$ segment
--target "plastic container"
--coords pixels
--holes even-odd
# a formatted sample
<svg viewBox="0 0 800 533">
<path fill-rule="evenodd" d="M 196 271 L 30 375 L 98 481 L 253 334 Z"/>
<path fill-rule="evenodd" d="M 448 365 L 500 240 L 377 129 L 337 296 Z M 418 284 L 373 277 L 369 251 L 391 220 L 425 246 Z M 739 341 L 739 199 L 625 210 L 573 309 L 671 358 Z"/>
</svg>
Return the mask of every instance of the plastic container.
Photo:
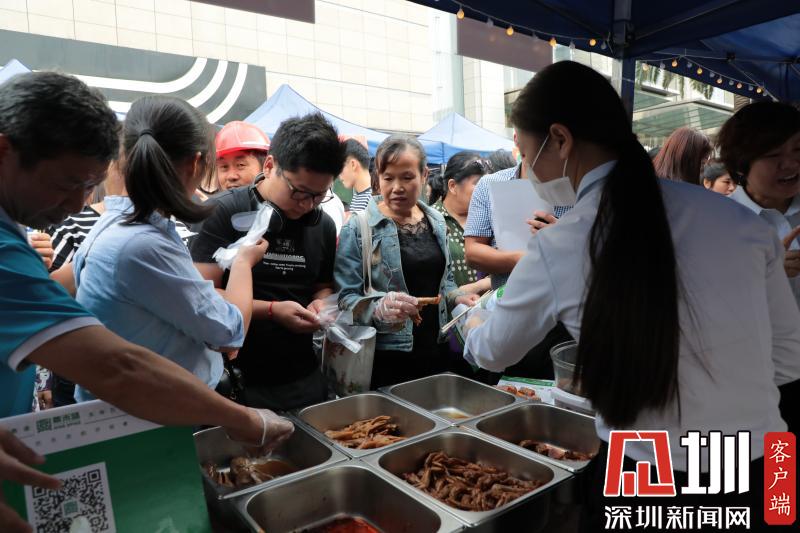
<svg viewBox="0 0 800 533">
<path fill-rule="evenodd" d="M 574 382 L 574 377 L 577 355 L 577 343 L 574 341 L 569 341 L 557 345 L 552 348 L 550 353 L 554 369 L 555 383 L 556 387 L 571 394 L 581 396 L 580 384 Z"/>
</svg>

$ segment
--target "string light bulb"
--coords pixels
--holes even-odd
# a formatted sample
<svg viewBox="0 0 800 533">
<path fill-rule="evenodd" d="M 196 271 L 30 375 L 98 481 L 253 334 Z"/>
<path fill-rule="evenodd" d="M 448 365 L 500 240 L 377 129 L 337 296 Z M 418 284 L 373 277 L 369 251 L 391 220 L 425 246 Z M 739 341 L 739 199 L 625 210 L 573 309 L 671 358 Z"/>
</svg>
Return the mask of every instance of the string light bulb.
<svg viewBox="0 0 800 533">
<path fill-rule="evenodd" d="M 693 65 L 693 64 L 690 60 L 687 64 L 687 68 L 691 68 Z"/>
<path fill-rule="evenodd" d="M 659 63 L 659 69 L 665 69 L 665 65 L 663 61 Z"/>
<path fill-rule="evenodd" d="M 576 47 L 575 48 L 575 43 L 572 41 L 570 41 L 569 45 L 569 49 L 572 51 L 574 51 Z"/>
<path fill-rule="evenodd" d="M 734 85 L 734 81 L 733 80 L 729 80 L 729 81 L 728 85 L 730 86 Z"/>
<path fill-rule="evenodd" d="M 601 44 L 601 49 L 604 50 L 608 47 L 607 46 L 606 41 L 603 41 Z"/>
<path fill-rule="evenodd" d="M 506 32 L 508 36 L 512 36 L 514 34 L 514 30 L 512 26 L 509 26 L 506 31 Z"/>
<path fill-rule="evenodd" d="M 550 43 L 551 47 L 555 48 L 557 44 L 555 37 L 551 37 L 550 41 L 549 39 L 549 45 Z"/>
<path fill-rule="evenodd" d="M 757 93 L 760 94 L 764 91 L 763 90 L 762 87 L 759 86 L 756 90 Z"/>
<path fill-rule="evenodd" d="M 718 77 L 720 78 L 717 78 L 716 83 L 718 84 L 722 84 L 723 80 L 722 77 Z"/>
<path fill-rule="evenodd" d="M 491 17 L 489 17 L 486 22 L 487 26 L 491 28 L 491 27 L 495 26 L 494 25 L 493 21 Z"/>
<path fill-rule="evenodd" d="M 736 88 L 738 89 L 742 89 L 743 85 L 740 81 L 738 84 L 737 82 Z"/>
<path fill-rule="evenodd" d="M 456 15 L 459 20 L 464 19 L 465 15 L 463 8 L 460 7 L 456 14 Z"/>
<path fill-rule="evenodd" d="M 698 67 L 696 71 L 696 72 L 698 75 L 702 75 L 703 71 L 704 70 L 700 67 Z"/>
<path fill-rule="evenodd" d="M 677 59 L 673 59 L 671 63 L 672 68 L 673 67 L 677 67 L 678 65 L 678 61 Z"/>
<path fill-rule="evenodd" d="M 751 92 L 753 91 L 753 87 L 752 85 L 748 85 L 748 91 L 752 91 Z"/>
<path fill-rule="evenodd" d="M 647 63 L 643 63 L 642 66 L 642 70 L 645 71 L 645 72 L 649 70 L 649 64 Z"/>
<path fill-rule="evenodd" d="M 593 38 L 592 37 L 589 41 L 589 45 L 593 47 L 596 46 L 597 42 L 597 40 Z"/>
<path fill-rule="evenodd" d="M 712 70 L 709 74 L 709 77 L 713 78 L 714 76 L 715 78 L 715 74 Z"/>
</svg>

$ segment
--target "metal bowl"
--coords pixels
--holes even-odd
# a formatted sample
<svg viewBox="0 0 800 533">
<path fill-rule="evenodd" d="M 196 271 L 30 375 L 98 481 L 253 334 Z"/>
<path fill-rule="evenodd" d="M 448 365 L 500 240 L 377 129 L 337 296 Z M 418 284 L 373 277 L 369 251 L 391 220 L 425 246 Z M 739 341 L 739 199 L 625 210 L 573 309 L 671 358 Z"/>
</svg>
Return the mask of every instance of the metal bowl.
<svg viewBox="0 0 800 533">
<path fill-rule="evenodd" d="M 253 531 L 276 533 L 307 530 L 340 517 L 355 517 L 363 519 L 386 533 L 403 533 L 452 532 L 462 530 L 463 526 L 455 518 L 400 489 L 372 471 L 365 465 L 355 460 L 324 469 L 302 478 L 265 489 L 254 495 L 248 495 L 237 501 L 237 508 Z"/>
<path fill-rule="evenodd" d="M 369 456 L 362 459 L 394 482 L 412 488 L 420 498 L 447 511 L 472 528 L 489 531 L 505 531 L 518 530 L 520 525 L 524 523 L 526 532 L 537 531 L 546 524 L 548 516 L 548 491 L 569 477 L 568 473 L 497 442 L 459 428 L 450 428 L 434 435 Z M 545 481 L 543 486 L 495 510 L 478 512 L 459 510 L 440 501 L 404 481 L 400 476 L 405 473 L 417 471 L 428 454 L 436 451 L 443 451 L 451 456 L 500 468 L 521 479 Z"/>
<path fill-rule="evenodd" d="M 581 471 L 589 464 L 591 460 L 582 461 L 553 459 L 549 457 L 518 446 L 521 441 L 527 439 L 539 441 L 574 451 L 597 454 L 600 446 L 600 440 L 596 434 L 594 418 L 561 408 L 539 403 L 529 403 L 516 406 L 510 409 L 484 416 L 464 425 L 471 428 L 516 446 L 525 453 L 573 472 Z"/>
<path fill-rule="evenodd" d="M 208 500 L 226 500 L 259 490 L 264 487 L 300 476 L 309 471 L 348 459 L 345 455 L 332 448 L 299 424 L 295 424 L 295 430 L 291 437 L 272 452 L 270 459 L 283 461 L 296 468 L 296 472 L 262 483 L 239 489 L 225 487 L 212 480 L 201 467 Z M 228 439 L 223 428 L 217 427 L 200 431 L 194 434 L 196 451 L 200 465 L 211 463 L 217 465 L 227 465 L 232 457 L 247 456 L 247 451 L 243 445 Z"/>
<path fill-rule="evenodd" d="M 479 416 L 518 403 L 522 403 L 528 401 L 516 396 L 476 381 L 453 374 L 445 373 L 387 387 L 380 389 L 390 395 L 410 403 L 444 420 L 451 425 L 460 424 Z"/>
<path fill-rule="evenodd" d="M 322 438 L 350 457 L 359 457 L 401 444 L 394 444 L 382 448 L 361 450 L 346 447 L 324 435 L 326 430 L 338 430 L 356 421 L 383 415 L 391 416 L 394 423 L 398 424 L 401 437 L 413 438 L 437 431 L 446 427 L 445 423 L 403 403 L 379 393 L 366 393 L 346 397 L 308 407 L 298 412 L 297 417 L 318 432 Z"/>
</svg>

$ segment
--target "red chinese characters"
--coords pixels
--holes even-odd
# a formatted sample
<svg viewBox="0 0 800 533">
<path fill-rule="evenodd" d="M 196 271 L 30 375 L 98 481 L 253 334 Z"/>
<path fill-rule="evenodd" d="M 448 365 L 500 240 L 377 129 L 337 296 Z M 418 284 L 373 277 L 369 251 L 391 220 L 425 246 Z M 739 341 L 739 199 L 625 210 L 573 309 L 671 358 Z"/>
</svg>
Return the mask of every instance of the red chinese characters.
<svg viewBox="0 0 800 533">
<path fill-rule="evenodd" d="M 764 510 L 765 522 L 770 525 L 790 525 L 794 523 L 796 518 L 796 439 L 794 433 L 784 432 L 772 432 L 765 435 L 764 444 Z"/>
</svg>

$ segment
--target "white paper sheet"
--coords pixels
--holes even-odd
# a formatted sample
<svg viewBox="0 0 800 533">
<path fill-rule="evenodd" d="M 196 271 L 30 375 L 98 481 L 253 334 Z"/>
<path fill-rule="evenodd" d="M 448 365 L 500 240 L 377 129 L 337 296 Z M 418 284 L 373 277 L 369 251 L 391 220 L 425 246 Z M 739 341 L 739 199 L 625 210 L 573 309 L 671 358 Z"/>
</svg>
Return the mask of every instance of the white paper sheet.
<svg viewBox="0 0 800 533">
<path fill-rule="evenodd" d="M 498 249 L 505 251 L 520 251 L 525 249 L 531 236 L 530 227 L 525 220 L 532 219 L 534 210 L 553 211 L 551 206 L 538 197 L 531 183 L 525 179 L 516 179 L 511 181 L 499 182 L 493 182 L 489 184 L 490 197 L 492 204 L 492 221 L 494 233 Z"/>
</svg>

